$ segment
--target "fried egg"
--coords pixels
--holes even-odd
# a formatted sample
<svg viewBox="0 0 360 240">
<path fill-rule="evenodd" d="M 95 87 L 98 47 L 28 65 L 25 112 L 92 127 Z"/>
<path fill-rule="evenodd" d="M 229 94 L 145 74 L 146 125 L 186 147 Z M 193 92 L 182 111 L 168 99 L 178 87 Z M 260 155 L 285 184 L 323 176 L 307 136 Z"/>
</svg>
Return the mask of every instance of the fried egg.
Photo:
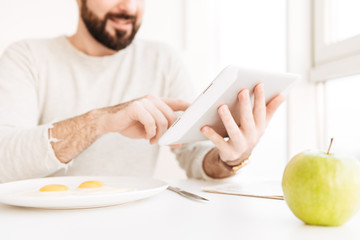
<svg viewBox="0 0 360 240">
<path fill-rule="evenodd" d="M 80 189 L 84 189 L 95 188 L 99 188 L 105 186 L 103 182 L 98 181 L 94 180 L 90 181 L 86 181 L 82 183 L 77 187 Z"/>
<path fill-rule="evenodd" d="M 51 184 L 44 186 L 38 190 L 41 192 L 54 192 L 63 191 L 67 191 L 70 189 L 67 186 L 59 184 Z"/>
<path fill-rule="evenodd" d="M 88 195 L 95 194 L 104 194 L 124 192 L 129 191 L 134 189 L 127 188 L 123 188 L 117 187 L 106 186 L 103 182 L 95 180 L 89 180 L 91 181 L 86 181 L 80 184 L 77 189 L 73 190 L 76 195 L 81 195 L 90 194 Z"/>
</svg>

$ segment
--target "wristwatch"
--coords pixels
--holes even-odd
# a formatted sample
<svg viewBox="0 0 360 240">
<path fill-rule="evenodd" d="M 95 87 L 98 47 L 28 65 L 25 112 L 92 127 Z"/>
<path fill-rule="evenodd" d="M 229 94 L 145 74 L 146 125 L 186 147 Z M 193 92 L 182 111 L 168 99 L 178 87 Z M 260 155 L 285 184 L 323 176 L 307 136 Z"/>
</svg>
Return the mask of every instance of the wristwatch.
<svg viewBox="0 0 360 240">
<path fill-rule="evenodd" d="M 242 161 L 237 165 L 232 166 L 232 165 L 227 164 L 226 162 L 221 160 L 227 167 L 231 168 L 231 172 L 234 174 L 240 169 L 249 163 L 249 158 L 246 159 Z"/>
</svg>

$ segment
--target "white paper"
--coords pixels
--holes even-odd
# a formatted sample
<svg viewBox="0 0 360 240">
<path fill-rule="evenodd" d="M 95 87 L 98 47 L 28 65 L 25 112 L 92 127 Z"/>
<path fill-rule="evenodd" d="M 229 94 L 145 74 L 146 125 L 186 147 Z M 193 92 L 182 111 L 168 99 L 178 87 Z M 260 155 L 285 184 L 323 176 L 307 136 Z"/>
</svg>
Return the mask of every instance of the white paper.
<svg viewBox="0 0 360 240">
<path fill-rule="evenodd" d="M 268 181 L 264 182 L 248 182 L 234 183 L 230 183 L 212 186 L 204 187 L 202 191 L 217 193 L 229 194 L 236 195 L 253 197 L 276 198 L 283 199 L 283 194 L 280 182 L 274 181 Z"/>
</svg>

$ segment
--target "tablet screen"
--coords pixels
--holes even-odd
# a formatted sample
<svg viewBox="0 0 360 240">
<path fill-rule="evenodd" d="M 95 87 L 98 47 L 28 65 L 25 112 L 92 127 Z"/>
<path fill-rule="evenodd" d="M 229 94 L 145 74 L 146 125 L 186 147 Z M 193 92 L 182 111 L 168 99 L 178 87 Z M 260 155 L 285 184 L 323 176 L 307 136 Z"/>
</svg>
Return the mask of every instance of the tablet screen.
<svg viewBox="0 0 360 240">
<path fill-rule="evenodd" d="M 211 127 L 223 137 L 227 137 L 227 133 L 217 112 L 218 107 L 224 104 L 227 104 L 235 120 L 239 124 L 239 104 L 237 97 L 239 91 L 245 88 L 249 89 L 252 102 L 253 102 L 253 90 L 256 85 L 261 82 L 264 84 L 266 102 L 270 100 L 278 94 L 286 95 L 289 90 L 296 82 L 300 80 L 300 76 L 295 74 L 285 73 L 270 72 L 251 69 L 246 69 L 231 65 L 222 70 L 219 74 L 198 97 L 191 105 L 174 123 L 159 140 L 160 145 L 180 144 L 205 140 L 209 140 L 199 131 L 203 126 L 207 125 Z"/>
</svg>

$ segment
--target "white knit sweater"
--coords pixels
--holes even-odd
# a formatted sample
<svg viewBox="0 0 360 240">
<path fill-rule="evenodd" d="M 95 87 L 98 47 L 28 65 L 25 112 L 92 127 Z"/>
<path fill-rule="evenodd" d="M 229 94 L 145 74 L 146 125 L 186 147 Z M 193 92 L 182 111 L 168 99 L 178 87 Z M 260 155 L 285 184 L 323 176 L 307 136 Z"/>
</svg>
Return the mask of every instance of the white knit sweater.
<svg viewBox="0 0 360 240">
<path fill-rule="evenodd" d="M 28 40 L 13 44 L 4 53 L 0 60 L 0 182 L 4 182 L 22 179 L 48 176 L 81 175 L 119 175 L 151 177 L 155 168 L 159 147 L 155 145 L 150 145 L 147 141 L 130 139 L 115 133 L 104 135 L 68 164 L 61 164 L 55 156 L 48 138 L 48 129 L 52 123 L 82 114 L 92 109 L 114 105 L 149 94 L 165 97 L 178 98 L 189 101 L 195 99 L 190 80 L 177 54 L 167 46 L 154 42 L 135 40 L 129 47 L 111 56 L 99 57 L 88 56 L 72 46 L 64 35 L 55 39 L 37 40 Z M 187 144 L 175 151 L 180 164 L 186 170 L 188 177 L 207 178 L 201 166 L 203 158 L 212 146 L 208 143 Z"/>
</svg>

